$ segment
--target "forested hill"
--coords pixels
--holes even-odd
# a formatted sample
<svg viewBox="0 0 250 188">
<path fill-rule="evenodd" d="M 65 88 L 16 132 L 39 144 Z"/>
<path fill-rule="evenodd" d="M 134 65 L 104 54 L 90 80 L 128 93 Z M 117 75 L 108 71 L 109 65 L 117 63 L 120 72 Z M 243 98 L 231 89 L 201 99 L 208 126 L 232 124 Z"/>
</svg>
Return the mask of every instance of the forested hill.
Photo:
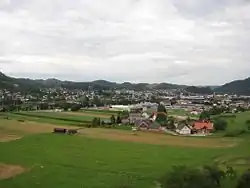
<svg viewBox="0 0 250 188">
<path fill-rule="evenodd" d="M 206 87 L 191 86 L 168 83 L 158 83 L 153 84 L 145 83 L 132 83 L 128 82 L 120 83 L 112 82 L 104 80 L 98 80 L 90 82 L 83 82 L 63 81 L 53 78 L 44 80 L 40 79 L 34 80 L 33 79 L 17 78 L 10 77 L 1 72 L 0 73 L 0 89 L 7 89 L 19 91 L 36 91 L 42 88 L 50 88 L 61 87 L 69 89 L 77 89 L 88 90 L 90 85 L 93 89 L 101 90 L 110 89 L 129 89 L 138 91 L 158 89 L 182 89 L 186 91 L 191 93 L 204 94 L 210 94 L 214 92 L 219 93 L 237 94 L 244 95 L 250 95 L 250 78 L 243 80 L 239 80 L 231 82 L 221 86 L 211 87 L 208 86 Z"/>
<path fill-rule="evenodd" d="M 250 76 L 249 78 L 242 80 L 237 80 L 226 84 L 222 86 L 215 89 L 215 92 L 224 93 L 233 94 L 246 95 L 250 95 Z"/>
<path fill-rule="evenodd" d="M 20 78 L 15 78 L 7 76 L 4 74 L 0 72 L 0 89 L 23 90 L 36 90 L 40 88 L 48 88 L 61 87 L 69 89 L 80 89 L 87 90 L 90 86 L 94 89 L 98 89 L 102 90 L 107 89 L 125 89 L 140 90 L 163 89 L 183 89 L 187 87 L 188 86 L 168 83 L 151 84 L 145 83 L 132 83 L 128 82 L 120 83 L 112 82 L 104 80 L 98 80 L 90 82 L 82 82 L 62 81 L 54 78 L 50 79 L 42 80 L 43 79 L 37 80 L 28 79 Z"/>
</svg>

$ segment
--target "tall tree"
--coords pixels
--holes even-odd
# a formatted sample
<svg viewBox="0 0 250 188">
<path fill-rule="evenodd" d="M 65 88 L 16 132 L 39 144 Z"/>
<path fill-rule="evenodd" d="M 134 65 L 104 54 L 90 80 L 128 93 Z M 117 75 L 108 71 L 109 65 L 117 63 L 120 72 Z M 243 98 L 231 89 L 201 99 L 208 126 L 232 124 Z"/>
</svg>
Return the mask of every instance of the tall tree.
<svg viewBox="0 0 250 188">
<path fill-rule="evenodd" d="M 117 115 L 116 122 L 118 124 L 122 123 L 121 119 L 122 121 L 121 116 L 121 114 L 120 113 Z"/>
<path fill-rule="evenodd" d="M 159 104 L 158 107 L 157 111 L 159 112 L 163 112 L 166 113 L 167 112 L 165 106 L 161 104 Z"/>
<path fill-rule="evenodd" d="M 110 120 L 111 124 L 115 124 L 116 123 L 116 119 L 114 115 L 113 114 L 110 118 Z"/>
</svg>

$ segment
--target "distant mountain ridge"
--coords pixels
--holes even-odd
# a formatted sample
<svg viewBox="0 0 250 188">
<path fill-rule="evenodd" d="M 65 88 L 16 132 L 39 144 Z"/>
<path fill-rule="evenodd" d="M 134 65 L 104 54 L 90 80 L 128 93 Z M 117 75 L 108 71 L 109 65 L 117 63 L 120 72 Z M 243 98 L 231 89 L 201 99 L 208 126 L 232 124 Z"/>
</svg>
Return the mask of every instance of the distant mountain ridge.
<svg viewBox="0 0 250 188">
<path fill-rule="evenodd" d="M 13 89 L 18 87 L 22 87 L 24 89 L 32 89 L 45 88 L 62 87 L 70 89 L 80 89 L 87 90 L 90 86 L 95 89 L 126 89 L 139 90 L 160 89 L 182 89 L 187 87 L 188 86 L 166 83 L 153 84 L 143 83 L 132 83 L 128 82 L 120 83 L 112 82 L 104 80 L 97 80 L 90 82 L 84 82 L 62 81 L 54 78 L 50 78 L 45 80 L 41 79 L 34 79 L 36 80 L 21 78 L 15 78 L 7 76 L 4 74 L 0 72 L 0 89 L 2 88 L 6 88 Z"/>
<path fill-rule="evenodd" d="M 69 89 L 77 89 L 88 90 L 89 86 L 94 89 L 102 90 L 109 89 L 127 89 L 141 91 L 145 90 L 162 89 L 182 89 L 188 92 L 200 94 L 210 94 L 214 92 L 219 93 L 237 94 L 246 95 L 250 95 L 250 77 L 244 80 L 237 80 L 226 84 L 221 86 L 193 86 L 181 85 L 169 83 L 156 83 L 152 84 L 146 83 L 132 83 L 128 82 L 120 83 L 112 82 L 104 80 L 97 80 L 90 82 L 84 82 L 62 81 L 54 78 L 44 79 L 46 80 L 41 79 L 37 79 L 15 78 L 7 76 L 4 73 L 0 72 L 0 89 L 4 89 L 19 90 L 21 89 L 27 91 L 38 90 L 41 88 L 52 88 L 63 87 Z"/>
<path fill-rule="evenodd" d="M 227 83 L 219 87 L 214 90 L 215 92 L 231 94 L 246 95 L 250 95 L 250 77 L 248 78 L 247 78 L 243 80 L 236 80 L 229 83 Z"/>
</svg>

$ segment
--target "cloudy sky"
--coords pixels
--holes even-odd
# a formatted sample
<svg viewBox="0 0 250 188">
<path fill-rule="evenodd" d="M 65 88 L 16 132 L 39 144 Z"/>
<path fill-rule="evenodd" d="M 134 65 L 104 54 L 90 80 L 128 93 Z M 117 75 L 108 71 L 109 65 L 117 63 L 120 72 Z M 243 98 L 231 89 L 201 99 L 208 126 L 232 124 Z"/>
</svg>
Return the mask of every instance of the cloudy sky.
<svg viewBox="0 0 250 188">
<path fill-rule="evenodd" d="M 242 79 L 250 76 L 250 0 L 244 0 L 70 0 L 0 0 L 0 71 L 15 77 L 46 78 L 54 77 L 65 80 L 86 81 L 101 79 L 120 82 L 128 81 L 135 82 L 166 82 L 197 85 L 210 85 L 221 84 L 236 79 Z"/>
</svg>

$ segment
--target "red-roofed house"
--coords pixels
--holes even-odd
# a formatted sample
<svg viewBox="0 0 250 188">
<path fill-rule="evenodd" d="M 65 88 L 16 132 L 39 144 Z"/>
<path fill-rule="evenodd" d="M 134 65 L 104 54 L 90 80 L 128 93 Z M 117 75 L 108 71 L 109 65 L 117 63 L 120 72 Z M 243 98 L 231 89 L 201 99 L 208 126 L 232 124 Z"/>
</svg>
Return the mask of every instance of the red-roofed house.
<svg viewBox="0 0 250 188">
<path fill-rule="evenodd" d="M 196 121 L 195 123 L 194 121 L 193 127 L 193 131 L 197 133 L 206 134 L 212 132 L 214 130 L 214 126 L 212 122 L 208 121 Z"/>
</svg>

